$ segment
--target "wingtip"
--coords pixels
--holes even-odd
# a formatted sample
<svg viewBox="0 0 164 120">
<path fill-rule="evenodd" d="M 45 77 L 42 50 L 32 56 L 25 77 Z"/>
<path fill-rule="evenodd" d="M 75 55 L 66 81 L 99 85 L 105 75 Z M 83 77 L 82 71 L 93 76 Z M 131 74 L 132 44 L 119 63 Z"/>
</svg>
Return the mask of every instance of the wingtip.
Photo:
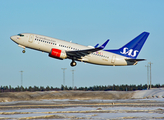
<svg viewBox="0 0 164 120">
<path fill-rule="evenodd" d="M 145 31 L 142 33 L 150 34 L 150 32 Z"/>
<path fill-rule="evenodd" d="M 104 41 L 104 45 L 103 43 L 99 48 L 100 49 L 104 49 L 108 42 L 109 42 L 109 38 L 105 43 Z"/>
</svg>

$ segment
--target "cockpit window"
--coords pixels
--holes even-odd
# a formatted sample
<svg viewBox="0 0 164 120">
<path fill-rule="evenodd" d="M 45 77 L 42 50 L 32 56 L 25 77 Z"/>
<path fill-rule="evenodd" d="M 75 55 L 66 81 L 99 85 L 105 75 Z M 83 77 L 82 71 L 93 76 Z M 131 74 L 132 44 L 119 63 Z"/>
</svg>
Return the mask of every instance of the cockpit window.
<svg viewBox="0 0 164 120">
<path fill-rule="evenodd" d="M 18 36 L 23 37 L 25 36 L 22 34 L 18 34 Z"/>
</svg>

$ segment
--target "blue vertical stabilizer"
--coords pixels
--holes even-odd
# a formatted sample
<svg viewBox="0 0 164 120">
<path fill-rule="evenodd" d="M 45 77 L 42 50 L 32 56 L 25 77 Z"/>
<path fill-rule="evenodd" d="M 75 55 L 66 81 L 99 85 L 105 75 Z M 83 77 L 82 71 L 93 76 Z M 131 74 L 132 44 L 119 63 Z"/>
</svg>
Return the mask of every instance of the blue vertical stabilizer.
<svg viewBox="0 0 164 120">
<path fill-rule="evenodd" d="M 138 36 L 125 45 L 119 49 L 115 50 L 104 50 L 106 51 L 121 55 L 127 57 L 134 59 L 136 59 L 141 50 L 141 49 L 143 46 L 145 42 L 149 35 L 149 34 L 148 32 L 144 32 L 142 33 Z"/>
</svg>

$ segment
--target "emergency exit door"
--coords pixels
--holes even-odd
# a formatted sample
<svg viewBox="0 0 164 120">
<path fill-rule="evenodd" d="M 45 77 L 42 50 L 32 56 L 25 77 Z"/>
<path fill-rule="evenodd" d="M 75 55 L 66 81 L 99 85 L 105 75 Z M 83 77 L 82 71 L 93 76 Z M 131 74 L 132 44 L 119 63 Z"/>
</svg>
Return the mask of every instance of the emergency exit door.
<svg viewBox="0 0 164 120">
<path fill-rule="evenodd" d="M 114 56 L 113 54 L 111 61 L 111 63 L 114 63 L 116 58 L 115 54 Z"/>
<path fill-rule="evenodd" d="M 34 42 L 33 41 L 33 35 L 30 35 L 29 40 L 30 43 Z"/>
</svg>

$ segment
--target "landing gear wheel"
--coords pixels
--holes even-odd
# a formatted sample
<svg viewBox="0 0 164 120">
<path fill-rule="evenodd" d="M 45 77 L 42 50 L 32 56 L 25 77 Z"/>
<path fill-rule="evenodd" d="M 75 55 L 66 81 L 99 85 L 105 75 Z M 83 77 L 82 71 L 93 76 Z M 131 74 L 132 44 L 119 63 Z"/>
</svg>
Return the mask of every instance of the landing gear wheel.
<svg viewBox="0 0 164 120">
<path fill-rule="evenodd" d="M 23 50 L 22 53 L 25 53 L 25 50 Z"/>
<path fill-rule="evenodd" d="M 76 66 L 77 63 L 73 61 L 73 63 L 72 61 L 70 65 L 73 67 Z"/>
</svg>

